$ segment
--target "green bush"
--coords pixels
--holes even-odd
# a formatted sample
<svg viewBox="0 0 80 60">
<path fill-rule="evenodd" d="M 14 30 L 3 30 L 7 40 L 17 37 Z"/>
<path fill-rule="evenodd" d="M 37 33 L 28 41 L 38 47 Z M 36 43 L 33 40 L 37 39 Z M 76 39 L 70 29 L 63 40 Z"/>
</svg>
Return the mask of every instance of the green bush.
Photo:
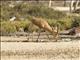
<svg viewBox="0 0 80 60">
<path fill-rule="evenodd" d="M 25 5 L 25 3 L 21 3 L 15 4 L 16 5 L 12 8 L 13 7 L 9 7 L 9 4 L 8 2 L 4 2 L 6 3 L 2 3 L 1 8 L 1 18 L 0 16 L 1 20 L 1 21 L 6 20 L 8 20 L 12 17 L 16 15 L 17 17 L 21 18 L 22 17 L 26 19 L 26 16 L 28 18 L 30 16 L 36 16 L 44 18 L 52 19 L 59 20 L 59 19 L 64 17 L 65 16 L 67 15 L 63 12 L 53 10 L 53 9 L 43 5 L 37 4 L 39 5 L 34 4 L 30 4 L 26 3 Z M 7 3 L 8 5 L 6 5 Z"/>
<path fill-rule="evenodd" d="M 47 19 L 47 23 L 48 22 L 50 26 L 54 26 L 57 25 L 57 20 L 51 19 Z"/>
<path fill-rule="evenodd" d="M 58 23 L 60 27 L 61 30 L 70 29 L 71 27 L 72 22 L 72 18 L 67 16 L 68 17 L 65 17 L 59 20 Z"/>
<path fill-rule="evenodd" d="M 16 27 L 10 22 L 8 21 L 4 21 L 2 22 L 1 23 L 1 29 L 0 27 L 1 32 L 6 32 L 10 33 L 11 32 L 15 32 L 16 31 Z"/>
<path fill-rule="evenodd" d="M 62 12 L 53 10 L 54 9 L 43 6 L 38 6 L 40 5 L 36 6 L 33 6 L 29 7 L 29 11 L 28 9 L 27 14 L 31 15 L 32 16 L 38 16 L 43 18 L 54 19 L 58 20 L 59 19 L 65 16 L 66 16 L 66 14 Z"/>
<path fill-rule="evenodd" d="M 72 22 L 72 19 L 74 18 L 70 17 L 67 16 L 58 20 L 53 20 L 55 19 L 50 20 L 52 19 L 47 20 L 50 25 L 53 26 L 58 25 L 61 31 L 62 30 L 70 29 L 72 25 L 73 20 Z"/>
<path fill-rule="evenodd" d="M 11 33 L 18 31 L 19 31 L 19 28 L 23 28 L 23 30 L 26 26 L 28 29 L 29 21 L 25 20 L 27 21 L 12 21 L 14 22 L 7 21 L 3 21 L 1 22 L 1 26 L 0 30 L 2 30 L 0 32 L 4 32 Z"/>
<path fill-rule="evenodd" d="M 80 17 L 72 17 L 75 19 L 73 19 L 71 27 L 73 28 L 74 27 L 80 26 Z"/>
</svg>

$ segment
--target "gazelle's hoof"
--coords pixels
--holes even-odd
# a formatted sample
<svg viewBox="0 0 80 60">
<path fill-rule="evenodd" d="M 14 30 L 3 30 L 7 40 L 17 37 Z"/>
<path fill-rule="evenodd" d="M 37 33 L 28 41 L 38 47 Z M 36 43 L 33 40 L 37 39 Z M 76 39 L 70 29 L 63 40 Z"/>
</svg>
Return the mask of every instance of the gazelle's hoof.
<svg viewBox="0 0 80 60">
<path fill-rule="evenodd" d="M 53 41 L 56 42 L 57 42 L 57 40 Z"/>
<path fill-rule="evenodd" d="M 54 40 L 54 42 L 58 42 L 59 37 L 55 37 Z"/>
</svg>

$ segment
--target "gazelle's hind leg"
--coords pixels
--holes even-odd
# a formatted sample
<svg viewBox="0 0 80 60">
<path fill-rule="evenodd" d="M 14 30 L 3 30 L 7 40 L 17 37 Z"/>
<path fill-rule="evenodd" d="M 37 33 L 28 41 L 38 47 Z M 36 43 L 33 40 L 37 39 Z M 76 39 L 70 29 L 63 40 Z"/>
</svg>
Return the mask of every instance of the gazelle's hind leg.
<svg viewBox="0 0 80 60">
<path fill-rule="evenodd" d="M 30 36 L 30 34 L 29 31 L 27 37 L 29 38 L 27 38 L 29 42 Z"/>
<path fill-rule="evenodd" d="M 37 43 L 40 35 L 40 31 L 37 39 L 36 41 Z"/>
<path fill-rule="evenodd" d="M 49 40 L 51 40 L 49 36 L 49 33 L 48 35 L 46 31 L 46 34 Z"/>
</svg>

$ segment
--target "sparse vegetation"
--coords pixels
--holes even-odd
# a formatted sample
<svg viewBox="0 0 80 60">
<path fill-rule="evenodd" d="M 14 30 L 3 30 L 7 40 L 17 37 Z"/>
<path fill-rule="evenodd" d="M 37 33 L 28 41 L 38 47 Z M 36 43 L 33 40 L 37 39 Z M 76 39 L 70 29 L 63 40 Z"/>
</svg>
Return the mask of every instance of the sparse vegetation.
<svg viewBox="0 0 80 60">
<path fill-rule="evenodd" d="M 68 16 L 67 16 L 65 12 L 57 11 L 53 10 L 53 9 L 43 5 L 39 4 L 36 6 L 36 3 L 32 3 L 28 4 L 30 3 L 21 2 L 19 3 L 13 2 L 13 5 L 12 2 L 6 1 L 7 2 L 2 2 L 0 6 L 1 6 L 1 13 L 0 20 L 1 28 L 1 32 L 6 32 L 7 33 L 14 32 L 19 30 L 19 28 L 23 28 L 25 31 L 29 31 L 28 27 L 29 28 L 30 21 L 29 23 L 29 18 L 32 16 L 40 17 L 43 18 L 48 21 L 48 23 L 52 26 L 54 26 L 58 24 L 60 28 L 60 30 L 70 29 L 71 28 L 75 26 L 73 25 L 77 25 L 80 26 L 80 17 Z M 10 18 L 14 16 L 15 16 L 20 19 L 17 19 L 20 21 L 15 21 L 15 25 L 14 22 L 9 22 Z M 37 31 L 40 29 L 35 30 L 37 29 L 34 27 L 33 28 L 31 31 L 33 30 Z M 10 6 L 12 3 L 13 7 Z M 78 24 L 75 24 L 75 20 L 77 23 Z M 7 4 L 9 5 L 6 5 Z"/>
</svg>

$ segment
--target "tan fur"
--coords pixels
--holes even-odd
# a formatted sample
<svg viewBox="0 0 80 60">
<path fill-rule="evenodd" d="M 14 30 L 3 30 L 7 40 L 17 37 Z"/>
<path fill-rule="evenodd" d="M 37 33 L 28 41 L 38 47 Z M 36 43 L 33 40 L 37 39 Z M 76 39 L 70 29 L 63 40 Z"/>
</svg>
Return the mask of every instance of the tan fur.
<svg viewBox="0 0 80 60">
<path fill-rule="evenodd" d="M 31 21 L 31 22 L 40 28 L 44 29 L 46 31 L 50 32 L 53 36 L 54 37 L 56 38 L 58 34 L 57 29 L 56 32 L 54 27 L 52 30 L 52 28 L 48 23 L 47 21 L 42 19 L 43 18 L 39 18 L 33 17 Z"/>
</svg>

